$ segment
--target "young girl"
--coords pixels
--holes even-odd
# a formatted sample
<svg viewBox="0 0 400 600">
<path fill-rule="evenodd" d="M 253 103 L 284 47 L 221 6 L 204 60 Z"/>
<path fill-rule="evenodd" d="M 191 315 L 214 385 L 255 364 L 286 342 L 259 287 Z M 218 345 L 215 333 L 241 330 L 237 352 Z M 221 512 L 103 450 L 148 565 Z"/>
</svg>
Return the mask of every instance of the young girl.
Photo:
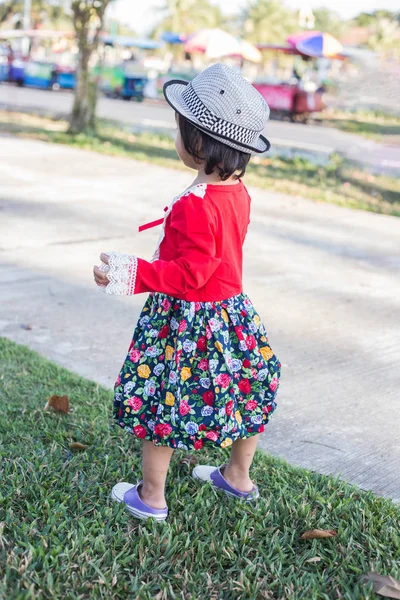
<svg viewBox="0 0 400 600">
<path fill-rule="evenodd" d="M 242 248 L 249 223 L 250 199 L 242 179 L 251 154 L 268 150 L 271 144 L 261 135 L 269 115 L 269 108 L 258 92 L 235 71 L 219 63 L 205 70 L 189 83 L 173 80 L 164 85 L 165 98 L 175 111 L 177 124 L 176 147 L 178 155 L 185 165 L 197 171 L 197 176 L 189 188 L 174 198 L 163 220 L 163 229 L 152 262 L 130 255 L 117 253 L 101 254 L 102 265 L 94 268 L 95 282 L 109 293 L 128 295 L 151 291 L 138 322 L 128 354 L 115 386 L 114 417 L 119 426 L 143 441 L 142 480 L 136 485 L 124 482 L 116 484 L 111 492 L 113 498 L 124 503 L 134 516 L 141 518 L 167 519 L 168 512 L 163 490 L 173 449 L 198 450 L 205 446 L 231 447 L 229 464 L 220 466 L 196 466 L 193 475 L 236 497 L 252 501 L 260 494 L 248 475 L 259 437 L 274 410 L 281 365 L 269 346 L 266 331 L 250 300 L 242 291 Z"/>
</svg>

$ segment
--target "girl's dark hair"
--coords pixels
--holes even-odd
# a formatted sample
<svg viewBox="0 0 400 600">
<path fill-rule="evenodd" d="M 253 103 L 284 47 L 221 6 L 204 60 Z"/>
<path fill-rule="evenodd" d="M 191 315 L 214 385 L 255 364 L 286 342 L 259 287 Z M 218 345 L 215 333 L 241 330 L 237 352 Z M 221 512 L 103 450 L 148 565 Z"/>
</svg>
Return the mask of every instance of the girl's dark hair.
<svg viewBox="0 0 400 600">
<path fill-rule="evenodd" d="M 180 132 L 185 151 L 194 159 L 196 163 L 205 163 L 205 174 L 209 175 L 216 170 L 219 172 L 220 177 L 223 182 L 234 174 L 236 179 L 243 177 L 251 155 L 247 153 L 239 151 L 216 140 L 197 128 L 183 116 L 177 113 Z"/>
</svg>

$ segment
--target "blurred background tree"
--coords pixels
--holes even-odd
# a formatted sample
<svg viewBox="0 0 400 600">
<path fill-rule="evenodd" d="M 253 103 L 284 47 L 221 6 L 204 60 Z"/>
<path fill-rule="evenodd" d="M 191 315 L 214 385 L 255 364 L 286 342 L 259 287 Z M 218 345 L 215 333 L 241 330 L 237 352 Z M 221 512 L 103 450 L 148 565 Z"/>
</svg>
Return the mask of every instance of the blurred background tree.
<svg viewBox="0 0 400 600">
<path fill-rule="evenodd" d="M 31 0 L 31 24 L 32 28 L 36 28 L 46 22 L 54 23 L 58 23 L 69 20 L 65 8 L 65 2 L 62 0 Z M 23 25 L 23 20 L 24 4 L 23 0 L 8 0 L 0 2 L 0 23 L 7 21 L 12 19 L 12 28 L 21 29 Z"/>
<path fill-rule="evenodd" d="M 0 2 L 0 24 L 6 21 L 13 15 L 15 2 L 10 1 Z"/>
<path fill-rule="evenodd" d="M 383 52 L 393 50 L 400 54 L 400 12 L 393 12 L 385 10 L 379 10 L 369 13 L 363 12 L 353 20 L 359 26 L 367 28 L 369 32 L 368 39 L 366 45 L 374 51 Z"/>
<path fill-rule="evenodd" d="M 243 36 L 250 41 L 254 43 L 283 43 L 290 34 L 298 31 L 299 27 L 296 13 L 285 6 L 278 0 L 252 0 L 242 12 L 241 16 L 243 27 Z"/>
<path fill-rule="evenodd" d="M 357 25 L 366 27 L 374 25 L 377 20 L 384 19 L 395 21 L 400 24 L 400 12 L 394 12 L 386 10 L 377 10 L 370 12 L 361 12 L 354 20 Z"/>
<path fill-rule="evenodd" d="M 182 33 L 186 34 L 190 34 L 205 28 L 223 27 L 225 29 L 223 16 L 218 5 L 212 3 L 208 0 L 168 0 L 166 5 L 162 10 L 164 16 L 151 33 L 151 37 L 156 38 L 161 36 L 163 32 L 170 31 L 178 34 Z"/>
<path fill-rule="evenodd" d="M 340 39 L 348 28 L 348 23 L 342 19 L 338 13 L 329 9 L 330 8 L 321 7 L 313 9 L 313 13 L 315 18 L 315 24 L 314 28 L 318 31 L 329 33 L 338 39 Z"/>
</svg>

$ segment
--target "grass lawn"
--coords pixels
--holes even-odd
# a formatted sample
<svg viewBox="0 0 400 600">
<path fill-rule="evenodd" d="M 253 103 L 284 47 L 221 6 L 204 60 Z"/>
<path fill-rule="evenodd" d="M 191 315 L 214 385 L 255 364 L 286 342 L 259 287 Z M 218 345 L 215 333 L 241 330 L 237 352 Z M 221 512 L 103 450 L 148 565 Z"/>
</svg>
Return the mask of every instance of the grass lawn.
<svg viewBox="0 0 400 600">
<path fill-rule="evenodd" d="M 110 424 L 112 393 L 75 375 L 22 346 L 0 338 L 0 400 L 2 409 L 0 419 L 0 598 L 8 600 L 49 599 L 172 599 L 195 600 L 199 598 L 235 600 L 274 599 L 281 600 L 374 599 L 370 585 L 359 584 L 360 575 L 372 570 L 400 578 L 400 507 L 335 479 L 290 466 L 286 462 L 258 452 L 252 475 L 260 487 L 262 497 L 253 507 L 221 495 L 191 478 L 188 456 L 175 452 L 167 489 L 171 516 L 167 523 L 139 522 L 109 498 L 111 487 L 118 480 L 136 480 L 140 462 L 140 443 Z M 46 401 L 53 393 L 69 395 L 72 411 L 67 415 L 43 410 Z M 337 530 L 337 537 L 319 540 L 300 540 L 302 532 L 313 528 Z M 201 463 L 222 462 L 228 453 L 207 450 L 191 456 Z M 70 451 L 72 441 L 89 445 L 86 451 Z"/>
<path fill-rule="evenodd" d="M 352 165 L 346 164 L 339 156 L 333 156 L 328 165 L 320 166 L 301 158 L 288 159 L 262 156 L 253 158 L 246 172 L 246 183 L 269 190 L 311 198 L 317 201 L 329 202 L 344 206 L 400 216 L 400 180 L 386 176 L 369 174 Z M 67 122 L 24 113 L 0 111 L 0 132 L 56 143 L 61 143 L 106 154 L 128 157 L 177 169 L 186 169 L 176 155 L 173 140 L 167 135 L 159 135 L 152 133 L 133 133 L 127 129 L 105 122 L 100 122 L 98 134 L 93 136 L 83 135 L 70 135 L 66 133 Z"/>
<path fill-rule="evenodd" d="M 322 113 L 316 115 L 315 120 L 325 126 L 329 126 L 338 129 L 363 136 L 377 141 L 395 145 L 400 145 L 400 117 L 388 114 L 382 112 L 366 110 L 350 111 L 328 109 Z"/>
</svg>

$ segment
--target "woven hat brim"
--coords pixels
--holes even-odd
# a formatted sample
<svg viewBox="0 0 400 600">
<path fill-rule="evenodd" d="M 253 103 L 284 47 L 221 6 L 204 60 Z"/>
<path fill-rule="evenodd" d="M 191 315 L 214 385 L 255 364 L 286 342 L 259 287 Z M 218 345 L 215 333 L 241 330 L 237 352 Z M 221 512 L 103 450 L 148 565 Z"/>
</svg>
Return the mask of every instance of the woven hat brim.
<svg viewBox="0 0 400 600">
<path fill-rule="evenodd" d="M 163 91 L 165 98 L 170 106 L 189 121 L 196 127 L 214 139 L 235 149 L 248 154 L 265 152 L 269 150 L 271 146 L 270 142 L 263 135 L 259 134 L 254 147 L 234 142 L 230 139 L 213 133 L 201 125 L 187 106 L 182 96 L 183 91 L 189 82 L 182 80 L 170 80 L 164 84 Z"/>
</svg>

